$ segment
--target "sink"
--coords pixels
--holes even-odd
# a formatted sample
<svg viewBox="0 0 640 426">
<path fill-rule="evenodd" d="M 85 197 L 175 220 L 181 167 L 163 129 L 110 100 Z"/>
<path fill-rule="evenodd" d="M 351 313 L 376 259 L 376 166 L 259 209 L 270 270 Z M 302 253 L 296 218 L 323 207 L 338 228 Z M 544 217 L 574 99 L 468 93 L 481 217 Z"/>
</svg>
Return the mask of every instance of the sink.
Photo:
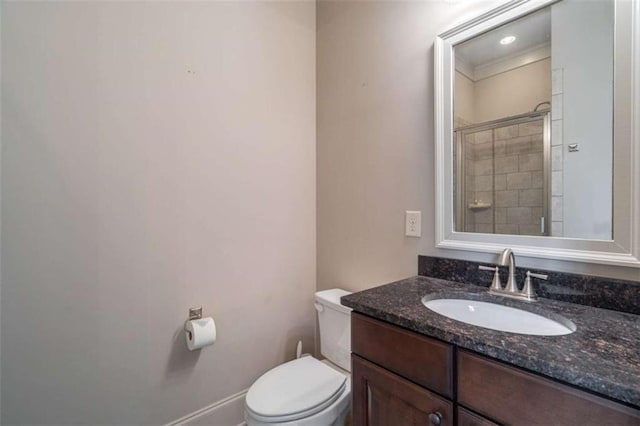
<svg viewBox="0 0 640 426">
<path fill-rule="evenodd" d="M 438 298 L 432 299 L 427 296 L 422 299 L 422 303 L 429 309 L 443 316 L 477 326 L 495 330 L 529 335 L 548 336 L 566 335 L 577 331 L 574 323 L 568 319 L 554 313 L 549 313 L 545 316 L 520 309 L 489 302 L 449 298 Z"/>
</svg>

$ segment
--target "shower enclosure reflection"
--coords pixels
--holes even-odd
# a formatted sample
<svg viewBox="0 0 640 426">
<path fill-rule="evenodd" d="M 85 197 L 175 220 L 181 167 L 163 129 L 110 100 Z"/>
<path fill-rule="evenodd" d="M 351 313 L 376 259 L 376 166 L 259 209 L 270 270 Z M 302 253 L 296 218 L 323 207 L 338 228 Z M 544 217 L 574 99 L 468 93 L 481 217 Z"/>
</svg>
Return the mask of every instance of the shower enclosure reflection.
<svg viewBox="0 0 640 426">
<path fill-rule="evenodd" d="M 458 128 L 455 133 L 459 187 L 457 195 L 457 228 L 465 232 L 473 232 L 524 235 L 548 235 L 549 200 L 549 161 L 544 161 L 549 151 L 549 112 L 545 111 L 502 119 L 486 123 Z"/>
<path fill-rule="evenodd" d="M 454 92 L 454 208 L 455 230 L 459 232 L 564 237 L 612 240 L 613 72 L 613 43 L 615 3 L 611 1 L 562 0 L 453 46 L 455 69 Z"/>
</svg>

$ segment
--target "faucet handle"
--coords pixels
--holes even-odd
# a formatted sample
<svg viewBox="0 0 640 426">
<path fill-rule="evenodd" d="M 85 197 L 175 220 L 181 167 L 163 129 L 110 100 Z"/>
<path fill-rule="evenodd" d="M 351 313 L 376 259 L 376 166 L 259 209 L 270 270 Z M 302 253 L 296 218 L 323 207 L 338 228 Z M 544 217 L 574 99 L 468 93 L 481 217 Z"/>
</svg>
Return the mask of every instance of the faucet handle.
<svg viewBox="0 0 640 426">
<path fill-rule="evenodd" d="M 499 267 L 497 266 L 493 267 L 489 267 L 481 265 L 479 265 L 478 269 L 488 271 L 494 271 L 494 274 L 490 290 L 502 290 L 502 284 L 500 280 L 499 273 Z"/>
<path fill-rule="evenodd" d="M 544 274 L 532 273 L 534 272 L 527 271 L 527 276 L 544 280 L 548 280 L 548 275 Z"/>
<path fill-rule="evenodd" d="M 537 296 L 533 288 L 531 281 L 531 277 L 546 280 L 548 279 L 548 275 L 543 274 L 533 273 L 527 270 L 525 280 L 522 292 L 522 294 L 528 298 L 528 299 L 533 300 L 537 299 Z"/>
</svg>

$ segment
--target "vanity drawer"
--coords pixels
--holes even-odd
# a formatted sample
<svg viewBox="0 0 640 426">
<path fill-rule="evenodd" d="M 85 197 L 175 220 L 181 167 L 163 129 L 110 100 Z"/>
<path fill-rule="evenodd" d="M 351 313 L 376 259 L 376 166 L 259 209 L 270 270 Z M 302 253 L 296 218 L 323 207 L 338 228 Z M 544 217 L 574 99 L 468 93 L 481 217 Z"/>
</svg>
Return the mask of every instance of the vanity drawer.
<svg viewBox="0 0 640 426">
<path fill-rule="evenodd" d="M 452 398 L 452 377 L 453 350 L 452 345 L 435 340 L 365 316 L 357 313 L 352 313 L 351 317 L 352 339 L 352 352 L 393 372 L 440 394 Z"/>
<path fill-rule="evenodd" d="M 601 425 L 601 424 L 638 426 L 640 422 L 640 411 L 551 380 L 488 359 L 463 350 L 458 350 L 458 402 L 483 415 L 505 424 L 543 424 L 568 426 L 575 425 Z"/>
</svg>

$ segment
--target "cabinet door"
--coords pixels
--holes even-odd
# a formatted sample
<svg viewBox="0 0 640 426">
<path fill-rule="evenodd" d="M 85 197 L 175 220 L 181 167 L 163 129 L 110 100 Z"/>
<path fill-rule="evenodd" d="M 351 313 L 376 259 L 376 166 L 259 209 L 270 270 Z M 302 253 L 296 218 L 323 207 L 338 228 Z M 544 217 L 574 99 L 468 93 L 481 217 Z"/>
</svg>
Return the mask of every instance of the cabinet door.
<svg viewBox="0 0 640 426">
<path fill-rule="evenodd" d="M 354 425 L 363 426 L 381 425 L 379 426 L 432 425 L 449 426 L 453 424 L 453 407 L 451 402 L 431 392 L 355 355 L 352 355 L 353 417 Z"/>
</svg>

